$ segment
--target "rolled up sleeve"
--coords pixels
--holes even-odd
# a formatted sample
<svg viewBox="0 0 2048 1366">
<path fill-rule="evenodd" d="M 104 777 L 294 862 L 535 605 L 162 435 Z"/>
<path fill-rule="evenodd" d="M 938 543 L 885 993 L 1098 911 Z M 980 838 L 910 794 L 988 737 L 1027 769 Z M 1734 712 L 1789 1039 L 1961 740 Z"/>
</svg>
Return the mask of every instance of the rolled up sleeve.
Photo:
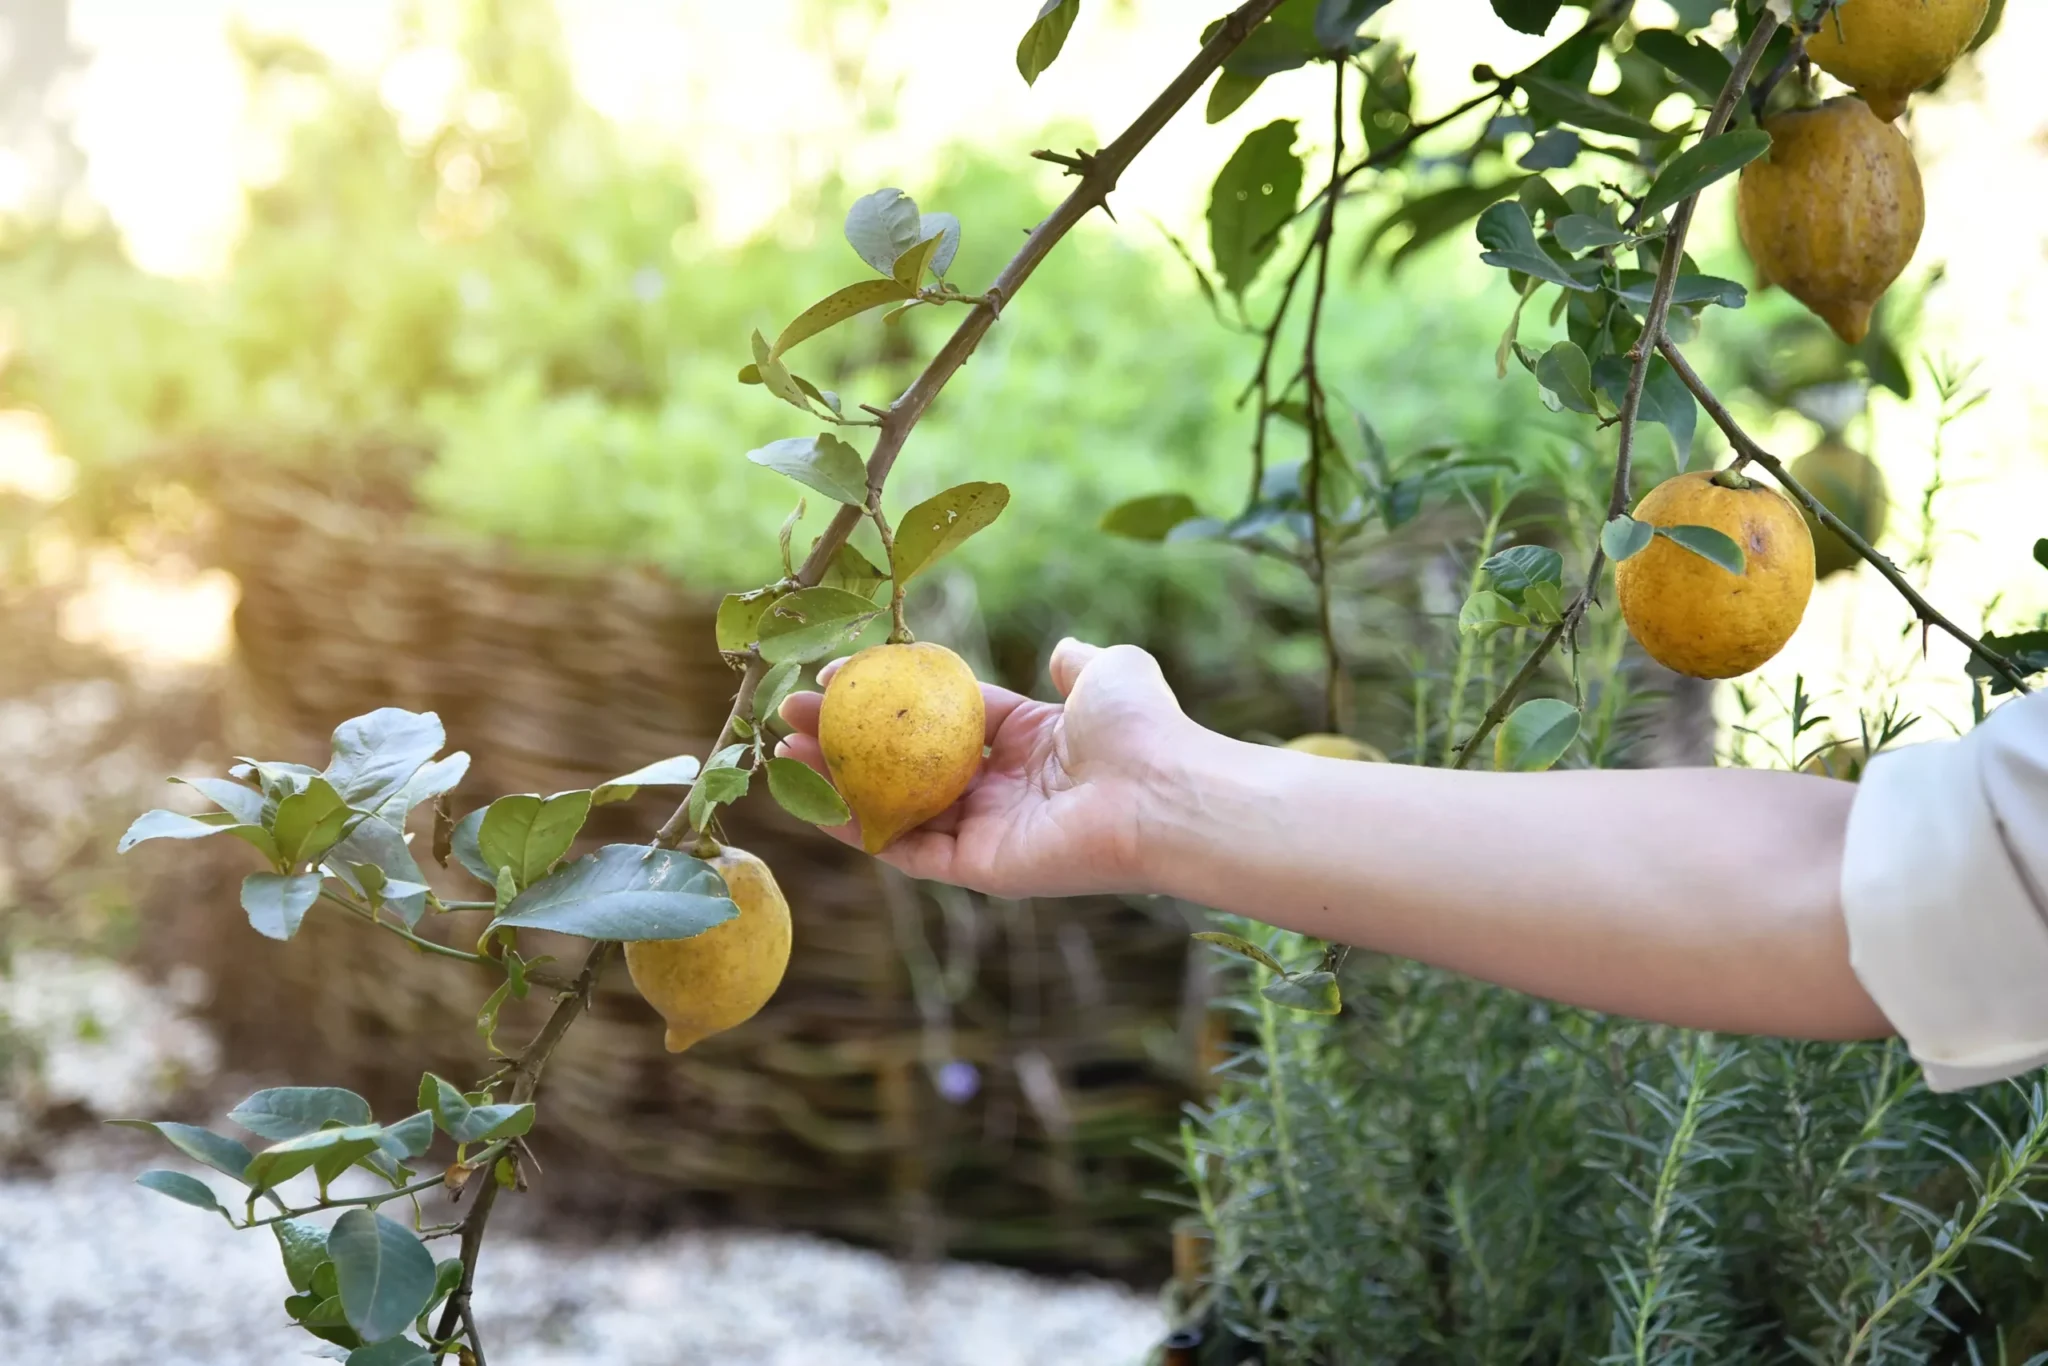
<svg viewBox="0 0 2048 1366">
<path fill-rule="evenodd" d="M 1933 1090 L 1950 1091 L 1996 1081 L 2048 1064 L 2048 813 L 2048 694 L 2010 702 L 1960 741 L 1914 745 L 1873 759 L 1851 810 L 1841 888 L 1854 971 L 1921 1065 Z"/>
</svg>

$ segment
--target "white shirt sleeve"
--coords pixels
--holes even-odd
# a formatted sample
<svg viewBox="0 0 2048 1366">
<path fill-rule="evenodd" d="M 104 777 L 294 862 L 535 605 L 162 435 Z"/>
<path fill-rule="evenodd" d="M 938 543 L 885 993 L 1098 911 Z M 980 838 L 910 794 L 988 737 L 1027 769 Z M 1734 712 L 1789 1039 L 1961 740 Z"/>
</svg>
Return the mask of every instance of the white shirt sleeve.
<svg viewBox="0 0 2048 1366">
<path fill-rule="evenodd" d="M 2009 702 L 1962 740 L 1915 745 L 1879 756 L 1866 768 L 1848 825 L 1841 889 L 1853 967 L 1862 983 L 1921 1064 L 1931 1089 L 1950 1091 L 2004 1079 L 2048 1063 L 2048 787 L 2048 693 Z"/>
</svg>

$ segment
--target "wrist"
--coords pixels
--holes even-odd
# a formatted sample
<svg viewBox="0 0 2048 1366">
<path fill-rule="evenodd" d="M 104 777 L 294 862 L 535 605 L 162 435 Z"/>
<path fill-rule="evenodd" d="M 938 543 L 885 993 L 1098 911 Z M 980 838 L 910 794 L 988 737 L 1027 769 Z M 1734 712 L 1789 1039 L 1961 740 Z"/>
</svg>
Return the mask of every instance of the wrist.
<svg viewBox="0 0 2048 1366">
<path fill-rule="evenodd" d="M 1138 815 L 1137 874 L 1144 891 L 1218 907 L 1228 898 L 1224 885 L 1232 871 L 1242 867 L 1248 845 L 1257 844 L 1260 825 L 1274 809 L 1266 771 L 1271 748 L 1237 741 L 1188 721 L 1185 733 L 1174 737 L 1172 760 L 1153 774 Z"/>
</svg>

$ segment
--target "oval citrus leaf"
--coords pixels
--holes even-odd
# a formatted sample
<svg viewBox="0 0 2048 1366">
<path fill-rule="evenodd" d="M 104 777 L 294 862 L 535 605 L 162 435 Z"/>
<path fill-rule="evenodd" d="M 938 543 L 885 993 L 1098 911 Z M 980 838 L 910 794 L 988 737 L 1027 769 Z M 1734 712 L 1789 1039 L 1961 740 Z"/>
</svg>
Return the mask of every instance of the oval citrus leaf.
<svg viewBox="0 0 2048 1366">
<path fill-rule="evenodd" d="M 328 1234 L 328 1252 L 336 1271 L 338 1295 L 348 1322 L 366 1342 L 374 1343 L 398 1336 L 420 1314 L 435 1291 L 436 1263 L 422 1242 L 411 1230 L 368 1209 L 345 1210 Z"/>
<path fill-rule="evenodd" d="M 1284 974 L 1285 970 L 1276 959 L 1253 943 L 1238 936 L 1221 932 L 1199 932 L 1190 936 L 1194 940 L 1212 945 L 1232 954 L 1259 964 L 1276 973 Z"/>
<path fill-rule="evenodd" d="M 255 1154 L 243 1176 L 253 1191 L 260 1192 L 271 1189 L 289 1178 L 320 1164 L 330 1171 L 344 1168 L 378 1148 L 384 1131 L 374 1124 L 339 1128 L 323 1128 L 274 1144 Z"/>
<path fill-rule="evenodd" d="M 1563 560 L 1560 553 L 1546 546 L 1523 544 L 1509 547 L 1489 558 L 1481 567 L 1496 591 L 1513 600 L 1532 585 L 1541 583 L 1553 585 L 1562 584 Z"/>
<path fill-rule="evenodd" d="M 317 1269 L 328 1261 L 326 1250 L 327 1228 L 306 1219 L 284 1219 L 270 1226 L 277 1240 L 289 1282 L 295 1291 L 305 1292 L 310 1289 Z"/>
<path fill-rule="evenodd" d="M 924 239 L 936 236 L 940 239 L 928 263 L 932 275 L 943 278 L 956 256 L 961 236 L 961 226 L 957 217 L 951 213 L 935 212 L 921 215 L 919 233 Z"/>
<path fill-rule="evenodd" d="M 589 815 L 592 793 L 580 790 L 558 794 L 545 800 L 527 793 L 500 798 L 489 806 L 478 831 L 478 851 L 485 864 L 495 872 L 510 869 L 516 884 L 523 888 L 545 876 L 549 868 L 567 852 Z"/>
<path fill-rule="evenodd" d="M 455 825 L 451 833 L 450 852 L 471 875 L 488 884 L 495 884 L 497 873 L 484 862 L 478 847 L 478 833 L 488 810 L 487 806 L 471 812 Z"/>
<path fill-rule="evenodd" d="M 1696 194 L 1717 181 L 1737 171 L 1769 150 L 1772 140 L 1770 134 L 1760 129 L 1747 129 L 1723 134 L 1695 144 L 1674 158 L 1659 174 L 1637 209 L 1641 221 Z"/>
<path fill-rule="evenodd" d="M 206 1166 L 238 1180 L 242 1179 L 252 1157 L 250 1150 L 238 1141 L 197 1126 L 173 1122 L 157 1122 L 137 1120 L 113 1120 L 109 1124 L 155 1133 L 187 1156 Z"/>
<path fill-rule="evenodd" d="M 368 896 L 372 889 L 358 868 L 369 867 L 383 899 L 394 907 L 409 926 L 416 924 L 425 911 L 425 879 L 400 831 L 381 819 L 360 820 L 349 834 L 326 851 L 322 866 L 359 895 Z"/>
<path fill-rule="evenodd" d="M 1200 515 L 1199 510 L 1191 498 L 1182 493 L 1163 493 L 1132 499 L 1118 505 L 1104 514 L 1099 525 L 1103 531 L 1136 540 L 1163 541 L 1175 527 Z"/>
<path fill-rule="evenodd" d="M 1617 563 L 1631 558 L 1646 548 L 1654 538 L 1656 528 L 1651 524 L 1637 521 L 1624 513 L 1612 519 L 1602 531 L 1601 540 L 1602 547 L 1609 559 Z"/>
<path fill-rule="evenodd" d="M 1227 291 L 1241 295 L 1277 248 L 1279 232 L 1295 213 L 1303 178 L 1303 165 L 1293 150 L 1298 125 L 1293 120 L 1278 120 L 1250 133 L 1231 156 L 1213 184 L 1207 214 L 1212 259 Z"/>
<path fill-rule="evenodd" d="M 913 297 L 916 289 L 895 279 L 862 281 L 842 288 L 806 309 L 785 327 L 771 348 L 771 357 L 778 358 L 802 342 L 850 318 L 874 308 Z"/>
<path fill-rule="evenodd" d="M 1540 118 L 1628 138 L 1655 140 L 1671 136 L 1653 124 L 1637 117 L 1610 100 L 1590 93 L 1583 88 L 1545 76 L 1523 75 L 1518 82 L 1528 95 L 1531 112 Z"/>
<path fill-rule="evenodd" d="M 1268 983 L 1262 990 L 1262 996 L 1278 1005 L 1309 1014 L 1336 1015 L 1341 1011 L 1341 996 L 1334 974 L 1327 971 L 1314 971 L 1291 976 L 1284 976 Z"/>
<path fill-rule="evenodd" d="M 861 259 L 884 276 L 890 275 L 898 258 L 927 235 L 922 231 L 921 216 L 914 201 L 901 190 L 893 187 L 878 190 L 857 200 L 850 208 L 844 223 L 844 235 Z"/>
<path fill-rule="evenodd" d="M 434 1131 L 434 1116 L 425 1109 L 385 1129 L 379 1146 L 385 1153 L 400 1161 L 408 1161 L 425 1153 L 431 1145 Z"/>
<path fill-rule="evenodd" d="M 173 777 L 172 781 L 191 786 L 224 810 L 232 814 L 237 823 L 262 826 L 265 818 L 266 799 L 260 791 L 236 781 L 206 777 L 187 779 Z"/>
<path fill-rule="evenodd" d="M 1057 59 L 1079 11 L 1079 0 L 1046 0 L 1039 13 L 1020 41 L 1015 54 L 1017 69 L 1029 86 Z"/>
<path fill-rule="evenodd" d="M 1498 771 L 1531 772 L 1548 769 L 1564 755 L 1577 738 L 1580 726 L 1580 714 L 1577 708 L 1561 700 L 1543 698 L 1524 702 L 1503 722 L 1495 738 L 1495 766 Z"/>
<path fill-rule="evenodd" d="M 182 813 L 159 809 L 146 812 L 134 821 L 117 844 L 117 852 L 125 853 L 142 842 L 164 838 L 184 840 L 204 838 L 234 829 L 234 825 L 209 822 Z"/>
<path fill-rule="evenodd" d="M 774 357 L 766 340 L 758 330 L 751 337 L 756 369 L 764 386 L 777 397 L 808 414 L 815 414 L 804 388 L 781 362 Z"/>
<path fill-rule="evenodd" d="M 1003 484 L 989 482 L 974 482 L 953 486 L 904 513 L 896 528 L 893 570 L 897 583 L 906 583 L 983 528 L 994 522 L 1009 502 L 1010 490 Z"/>
<path fill-rule="evenodd" d="M 809 766 L 796 759 L 779 757 L 766 760 L 767 775 L 771 793 L 780 806 L 798 819 L 818 826 L 840 826 L 852 818 L 844 802 L 830 783 Z"/>
<path fill-rule="evenodd" d="M 1672 75 L 1692 87 L 1695 94 L 1713 99 L 1727 82 L 1732 70 L 1728 60 L 1711 45 L 1670 30 L 1654 29 L 1636 33 L 1633 48 L 1661 65 Z"/>
<path fill-rule="evenodd" d="M 309 782 L 305 790 L 286 797 L 278 804 L 271 827 L 274 843 L 284 864 L 290 866 L 317 859 L 334 845 L 351 814 L 350 807 L 325 779 L 315 778 Z"/>
<path fill-rule="evenodd" d="M 754 696 L 752 713 L 758 724 L 764 724 L 778 717 L 781 704 L 796 689 L 801 680 L 801 666 L 793 661 L 773 666 L 763 677 Z"/>
<path fill-rule="evenodd" d="M 774 603 L 779 595 L 774 589 L 764 588 L 741 594 L 728 594 L 722 600 L 715 619 L 716 644 L 723 653 L 744 653 L 758 640 L 758 624 L 761 617 Z"/>
<path fill-rule="evenodd" d="M 1575 255 L 1592 248 L 1617 245 L 1629 240 L 1629 235 L 1613 225 L 1598 218 L 1581 214 L 1571 214 L 1557 221 L 1552 230 L 1560 245 Z"/>
<path fill-rule="evenodd" d="M 642 787 L 682 787 L 694 782 L 700 770 L 700 763 L 694 756 L 682 755 L 658 761 L 610 780 L 598 786 L 592 793 L 592 805 L 598 806 L 631 800 Z"/>
<path fill-rule="evenodd" d="M 1746 568 L 1746 558 L 1740 546 L 1723 532 L 1709 527 L 1693 525 L 1679 525 L 1670 527 L 1656 527 L 1655 532 L 1732 574 L 1742 575 Z"/>
<path fill-rule="evenodd" d="M 1532 221 L 1526 208 L 1518 202 L 1507 200 L 1493 204 L 1480 215 L 1474 231 L 1485 250 L 1481 256 L 1482 263 L 1517 272 L 1575 291 L 1593 292 L 1598 285 L 1580 280 L 1544 251 L 1537 241 Z"/>
<path fill-rule="evenodd" d="M 344 1366 L 433 1366 L 434 1357 L 426 1348 L 408 1338 L 395 1337 L 354 1350 L 347 1356 Z M 426 1308 L 431 1309 L 431 1302 Z"/>
<path fill-rule="evenodd" d="M 825 658 L 844 646 L 881 613 L 872 600 L 846 590 L 821 586 L 799 591 L 778 600 L 759 622 L 761 656 L 771 664 L 790 662 L 806 663 Z"/>
<path fill-rule="evenodd" d="M 282 1087 L 256 1091 L 227 1114 L 229 1119 L 236 1124 L 273 1142 L 295 1138 L 331 1124 L 347 1127 L 367 1125 L 373 1120 L 370 1104 L 354 1091 L 333 1087 Z"/>
<path fill-rule="evenodd" d="M 1222 121 L 1244 104 L 1263 82 L 1265 77 L 1235 73 L 1226 69 L 1219 71 L 1208 98 L 1205 109 L 1205 121 L 1212 124 Z"/>
<path fill-rule="evenodd" d="M 747 460 L 784 475 L 840 503 L 857 507 L 865 506 L 867 494 L 865 461 L 854 447 L 828 433 L 814 437 L 785 438 L 747 453 Z"/>
<path fill-rule="evenodd" d="M 343 722 L 332 735 L 333 758 L 322 776 L 348 805 L 372 811 L 402 790 L 414 775 L 445 746 L 445 731 L 436 713 L 414 713 L 396 708 L 383 708 Z"/>
<path fill-rule="evenodd" d="M 219 1213 L 233 1222 L 232 1217 L 207 1185 L 189 1174 L 163 1169 L 153 1169 L 141 1173 L 136 1179 L 136 1184 L 197 1208 Z"/>
<path fill-rule="evenodd" d="M 924 274 L 941 245 L 941 233 L 933 233 L 918 242 L 900 256 L 892 270 L 893 281 L 905 292 L 905 297 L 913 297 L 922 284 Z"/>
<path fill-rule="evenodd" d="M 1460 608 L 1459 625 L 1461 632 L 1473 633 L 1483 640 L 1502 629 L 1527 627 L 1530 621 L 1505 598 L 1490 590 L 1482 589 L 1473 593 Z"/>
<path fill-rule="evenodd" d="M 700 861 L 680 853 L 648 846 L 610 845 L 563 868 L 517 895 L 490 927 L 536 928 L 589 938 L 627 941 L 689 938 L 738 914 L 715 871 Z M 699 780 L 700 787 L 714 777 L 709 769 Z"/>
<path fill-rule="evenodd" d="M 240 902 L 253 927 L 265 936 L 287 941 L 295 935 L 306 913 L 319 897 L 322 878 L 318 873 L 291 875 L 260 873 L 250 875 L 243 880 Z"/>
</svg>

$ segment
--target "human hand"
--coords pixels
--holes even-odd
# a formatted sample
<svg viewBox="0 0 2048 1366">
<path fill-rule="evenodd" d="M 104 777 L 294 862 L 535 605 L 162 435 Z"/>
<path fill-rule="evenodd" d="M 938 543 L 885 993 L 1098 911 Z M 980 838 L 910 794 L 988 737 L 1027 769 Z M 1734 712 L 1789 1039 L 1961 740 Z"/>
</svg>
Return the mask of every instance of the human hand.
<svg viewBox="0 0 2048 1366">
<path fill-rule="evenodd" d="M 1054 650 L 1049 670 L 1065 704 L 1039 702 L 984 683 L 989 753 L 972 785 L 952 808 L 893 842 L 879 857 L 907 874 L 1009 897 L 1144 889 L 1148 822 L 1156 818 L 1159 794 L 1172 792 L 1181 759 L 1204 732 L 1184 715 L 1151 655 L 1131 645 L 1100 648 L 1067 638 Z M 823 694 L 809 691 L 789 696 L 779 713 L 794 732 L 777 747 L 778 756 L 797 758 L 824 774 L 827 770 L 816 735 Z M 848 843 L 859 843 L 855 823 L 829 831 Z M 820 675 L 828 684 L 837 662 Z"/>
</svg>

